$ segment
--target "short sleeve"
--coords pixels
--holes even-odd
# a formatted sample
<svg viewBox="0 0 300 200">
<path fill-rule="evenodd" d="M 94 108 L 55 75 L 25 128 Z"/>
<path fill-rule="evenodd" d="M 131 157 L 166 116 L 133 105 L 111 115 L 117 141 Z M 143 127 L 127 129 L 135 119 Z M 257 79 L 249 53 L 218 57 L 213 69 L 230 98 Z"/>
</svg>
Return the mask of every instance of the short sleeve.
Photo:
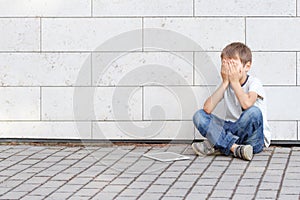
<svg viewBox="0 0 300 200">
<path fill-rule="evenodd" d="M 262 84 L 259 79 L 255 78 L 254 77 L 249 86 L 249 92 L 251 92 L 252 91 L 257 93 L 258 94 L 258 98 L 262 99 L 262 100 L 265 98 L 265 94 Z"/>
</svg>

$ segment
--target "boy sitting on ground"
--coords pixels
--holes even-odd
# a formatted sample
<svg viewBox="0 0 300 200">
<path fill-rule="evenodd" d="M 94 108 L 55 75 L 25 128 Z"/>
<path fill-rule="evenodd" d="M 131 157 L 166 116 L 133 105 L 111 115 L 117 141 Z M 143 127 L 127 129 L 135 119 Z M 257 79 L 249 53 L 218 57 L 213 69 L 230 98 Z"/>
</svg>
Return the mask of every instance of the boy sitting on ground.
<svg viewBox="0 0 300 200">
<path fill-rule="evenodd" d="M 192 147 L 197 155 L 212 155 L 217 150 L 226 155 L 234 154 L 232 156 L 251 161 L 253 154 L 261 152 L 265 145 L 267 148 L 270 144 L 270 130 L 267 122 L 266 113 L 266 100 L 264 90 L 260 81 L 256 78 L 247 74 L 251 67 L 252 61 L 252 54 L 250 49 L 245 44 L 238 42 L 230 44 L 224 48 L 221 54 L 221 59 L 222 63 L 221 70 L 222 82 L 216 90 L 204 103 L 203 109 L 199 110 L 194 114 L 193 119 L 194 124 L 203 137 L 208 138 L 202 142 L 193 143 Z M 225 110 L 225 119 L 221 119 L 212 113 L 216 106 L 224 98 Z"/>
</svg>

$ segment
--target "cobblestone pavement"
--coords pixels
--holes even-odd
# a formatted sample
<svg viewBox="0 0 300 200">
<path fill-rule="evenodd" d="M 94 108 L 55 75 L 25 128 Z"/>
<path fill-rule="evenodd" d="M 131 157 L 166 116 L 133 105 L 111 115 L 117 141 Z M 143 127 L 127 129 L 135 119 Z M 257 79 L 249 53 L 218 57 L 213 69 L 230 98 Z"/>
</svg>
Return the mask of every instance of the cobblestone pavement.
<svg viewBox="0 0 300 200">
<path fill-rule="evenodd" d="M 271 147 L 254 156 L 253 160 L 249 162 L 230 157 L 220 156 L 195 157 L 189 144 L 163 145 L 90 146 L 81 147 L 55 146 L 5 145 L 0 145 L 0 199 L 58 199 L 147 199 L 151 200 L 160 199 L 263 199 L 277 199 L 300 200 L 300 147 L 287 148 Z M 175 152 L 190 156 L 190 160 L 170 162 L 160 162 L 141 156 L 148 152 L 162 152 L 164 151 Z"/>
</svg>

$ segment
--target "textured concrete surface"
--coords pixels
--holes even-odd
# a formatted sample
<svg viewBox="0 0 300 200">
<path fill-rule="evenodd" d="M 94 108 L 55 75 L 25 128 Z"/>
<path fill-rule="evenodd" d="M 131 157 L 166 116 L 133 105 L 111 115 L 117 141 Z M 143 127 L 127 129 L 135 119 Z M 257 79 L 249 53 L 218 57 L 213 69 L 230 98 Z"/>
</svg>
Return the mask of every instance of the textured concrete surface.
<svg viewBox="0 0 300 200">
<path fill-rule="evenodd" d="M 103 146 L 43 146 L 21 145 L 0 145 L 0 199 L 127 199 L 250 199 L 293 199 L 298 200 L 300 196 L 300 147 L 285 148 L 277 147 L 266 148 L 262 153 L 254 156 L 253 160 L 249 162 L 234 158 L 220 155 L 203 157 L 198 157 L 193 154 L 190 145 L 176 144 L 166 145 L 125 145 Z M 175 152 L 190 156 L 189 160 L 170 162 L 160 162 L 141 156 L 146 152 L 162 152 L 164 151 Z"/>
</svg>

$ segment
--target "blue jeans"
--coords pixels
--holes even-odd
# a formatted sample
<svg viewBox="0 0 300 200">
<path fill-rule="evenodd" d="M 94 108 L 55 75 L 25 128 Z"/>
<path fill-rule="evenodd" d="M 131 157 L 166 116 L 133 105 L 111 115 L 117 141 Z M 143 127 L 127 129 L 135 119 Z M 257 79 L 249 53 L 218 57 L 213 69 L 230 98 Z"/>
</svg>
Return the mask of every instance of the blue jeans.
<svg viewBox="0 0 300 200">
<path fill-rule="evenodd" d="M 235 122 L 227 121 L 223 120 L 212 114 L 207 114 L 203 109 L 199 110 L 194 114 L 193 119 L 194 124 L 202 136 L 206 137 L 214 146 L 215 148 L 220 150 L 222 154 L 229 155 L 230 153 L 230 149 L 234 143 L 238 144 L 251 145 L 253 148 L 253 153 L 258 153 L 262 151 L 264 146 L 263 123 L 263 119 L 262 114 L 259 108 L 253 106 L 242 112 L 241 117 Z"/>
</svg>

